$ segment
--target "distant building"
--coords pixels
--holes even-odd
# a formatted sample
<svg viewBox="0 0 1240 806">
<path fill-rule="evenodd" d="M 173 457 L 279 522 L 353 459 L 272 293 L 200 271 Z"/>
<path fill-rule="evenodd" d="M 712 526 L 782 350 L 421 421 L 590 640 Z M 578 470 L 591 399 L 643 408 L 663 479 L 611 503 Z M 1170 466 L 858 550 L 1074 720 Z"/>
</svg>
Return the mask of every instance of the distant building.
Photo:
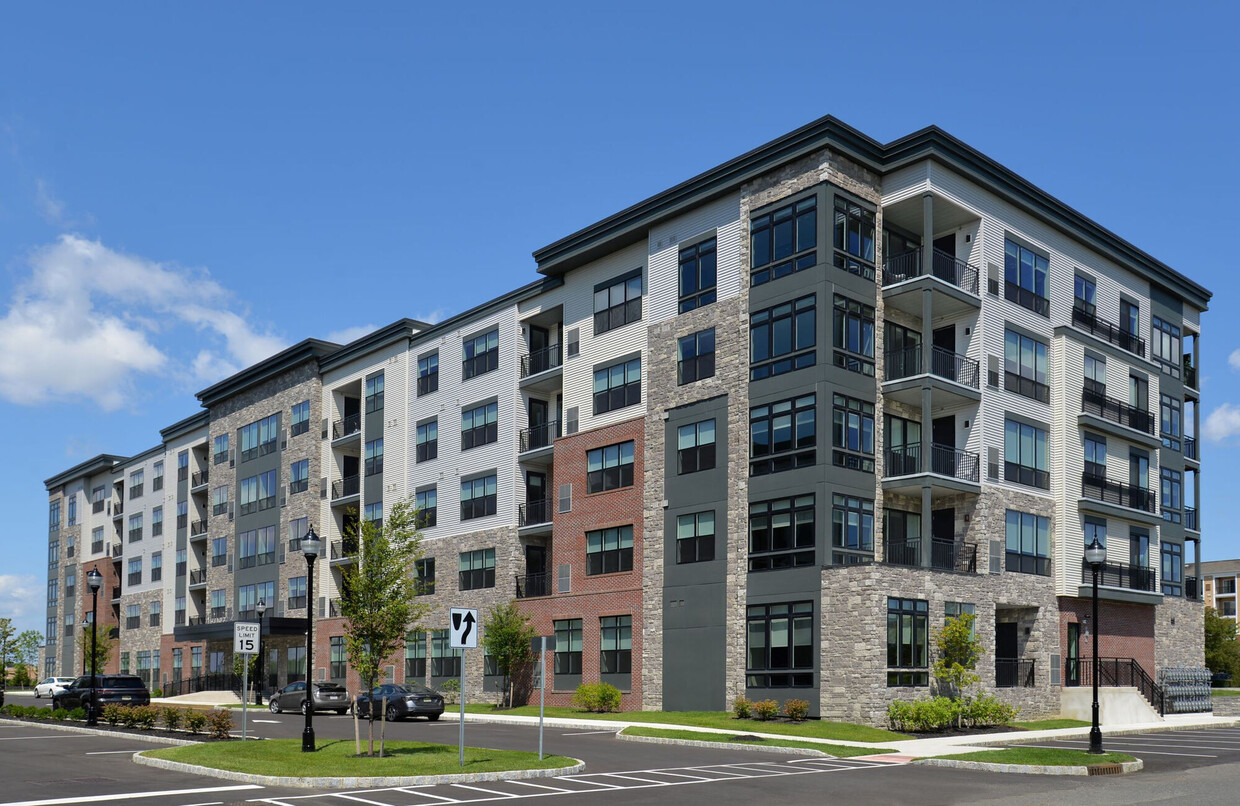
<svg viewBox="0 0 1240 806">
<path fill-rule="evenodd" d="M 1240 558 L 1202 562 L 1199 567 L 1195 564 L 1189 566 L 1188 576 L 1200 579 L 1203 587 L 1203 598 L 1206 606 L 1214 608 L 1219 614 L 1237 621 L 1237 586 L 1240 579 Z"/>
</svg>

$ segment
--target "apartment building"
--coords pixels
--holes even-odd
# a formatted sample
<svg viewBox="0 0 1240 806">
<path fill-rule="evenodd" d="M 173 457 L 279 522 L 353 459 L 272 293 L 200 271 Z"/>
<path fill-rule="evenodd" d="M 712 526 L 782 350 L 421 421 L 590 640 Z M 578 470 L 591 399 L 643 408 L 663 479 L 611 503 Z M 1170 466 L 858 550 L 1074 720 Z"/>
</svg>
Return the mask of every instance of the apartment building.
<svg viewBox="0 0 1240 806">
<path fill-rule="evenodd" d="M 465 670 L 475 693 L 500 685 L 492 659 L 448 648 L 447 609 L 490 606 L 513 599 L 558 646 L 548 682 L 550 701 L 564 704 L 581 681 L 617 684 L 626 708 L 723 709 L 737 696 L 809 699 L 813 715 L 879 723 L 889 701 L 926 692 L 934 631 L 951 615 L 971 612 L 986 652 L 981 685 L 1034 715 L 1057 712 L 1061 687 L 1076 685 L 1096 634 L 1101 655 L 1136 659 L 1146 671 L 1202 661 L 1202 601 L 1183 564 L 1200 556 L 1197 354 L 1207 290 L 935 127 L 883 145 L 828 116 L 534 252 L 541 279 L 433 326 L 406 318 L 344 347 L 308 340 L 199 394 L 205 411 L 164 432 L 163 461 L 192 475 L 163 506 L 179 514 L 162 552 L 189 566 L 162 589 L 177 616 L 161 623 L 165 679 L 231 669 L 225 635 L 262 600 L 270 609 L 266 682 L 274 686 L 307 673 L 351 683 L 338 608 L 342 570 L 356 561 L 356 525 L 409 498 L 422 509 L 423 556 L 415 569 L 432 613 L 388 666 L 388 677 L 440 684 Z M 47 481 L 53 507 L 91 473 L 129 474 L 156 454 L 98 458 Z M 1082 550 L 1096 536 L 1109 550 L 1101 581 L 1100 630 L 1088 623 L 1091 578 Z M 311 523 L 327 543 L 310 603 L 297 542 Z M 307 664 L 296 627 L 308 606 L 316 610 L 315 655 Z M 142 629 L 155 628 L 140 586 L 133 591 Z"/>
<path fill-rule="evenodd" d="M 1220 615 L 1237 621 L 1237 611 L 1236 600 L 1237 583 L 1240 579 L 1240 560 L 1236 559 L 1203 562 L 1198 565 L 1193 565 L 1188 569 L 1190 585 L 1200 585 L 1205 606 L 1213 608 Z"/>
</svg>

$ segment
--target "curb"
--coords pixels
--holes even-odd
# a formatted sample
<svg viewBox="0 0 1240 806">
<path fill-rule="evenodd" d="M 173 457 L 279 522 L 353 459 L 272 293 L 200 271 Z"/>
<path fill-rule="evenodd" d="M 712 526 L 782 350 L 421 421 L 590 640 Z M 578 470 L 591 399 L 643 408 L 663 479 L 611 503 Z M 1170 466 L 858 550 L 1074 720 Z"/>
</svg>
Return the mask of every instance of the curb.
<svg viewBox="0 0 1240 806">
<path fill-rule="evenodd" d="M 439 775 L 370 777 L 319 777 L 311 778 L 258 775 L 218 769 L 145 756 L 142 751 L 134 754 L 132 760 L 137 764 L 180 772 L 272 787 L 333 790 L 384 787 L 426 786 L 440 784 L 467 783 L 552 777 L 581 773 L 585 768 L 585 763 L 579 760 L 573 766 L 556 768 Z"/>
<path fill-rule="evenodd" d="M 1090 776 L 1090 768 L 1086 766 L 1058 766 L 1003 764 L 931 758 L 925 758 L 910 762 L 917 765 L 953 768 L 990 772 L 1041 775 L 1076 776 Z M 1143 769 L 1143 761 L 1139 759 L 1135 761 L 1120 764 L 1122 774 L 1137 772 Z"/>
<path fill-rule="evenodd" d="M 816 756 L 832 758 L 837 758 L 826 752 L 814 749 L 779 746 L 767 746 L 759 744 L 703 741 L 662 737 L 628 735 L 618 731 L 615 738 L 625 741 L 672 745 L 713 749 L 731 749 L 759 751 L 791 755 Z"/>
<path fill-rule="evenodd" d="M 122 738 L 151 743 L 179 746 L 195 745 L 201 742 L 192 740 L 140 734 L 96 729 L 83 726 L 41 721 L 37 722 L 0 718 L 0 724 L 23 725 L 30 725 L 56 731 L 77 733 L 115 738 Z"/>
<path fill-rule="evenodd" d="M 1228 723 L 1210 725 L 1194 724 L 1168 724 L 1139 728 L 1103 728 L 1103 737 L 1113 736 L 1138 735 L 1148 733 L 1173 732 L 1210 729 L 1215 728 L 1232 728 L 1240 726 L 1240 718 L 1233 719 Z M 1019 738 L 1014 739 L 1010 738 L 1005 740 L 968 742 L 968 746 L 997 747 L 1005 747 L 1015 744 L 1020 744 L 1023 740 Z M 1059 735 L 1044 738 L 1051 740 L 1065 739 L 1081 737 L 1088 737 L 1089 728 L 1072 728 L 1075 733 Z M 1037 734 L 1039 731 L 1028 731 L 1029 734 Z M 1029 740 L 1035 740 L 1037 736 L 1031 736 Z"/>
</svg>

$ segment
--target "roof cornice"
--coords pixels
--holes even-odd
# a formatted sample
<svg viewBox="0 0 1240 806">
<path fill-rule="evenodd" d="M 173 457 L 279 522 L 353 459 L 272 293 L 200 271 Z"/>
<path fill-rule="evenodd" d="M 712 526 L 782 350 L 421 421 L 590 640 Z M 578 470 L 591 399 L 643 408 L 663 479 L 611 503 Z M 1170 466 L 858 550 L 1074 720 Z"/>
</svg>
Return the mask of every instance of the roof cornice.
<svg viewBox="0 0 1240 806">
<path fill-rule="evenodd" d="M 206 427 L 209 422 L 209 413 L 205 410 L 201 410 L 161 430 L 160 434 L 165 443 L 169 442 L 194 430 Z"/>
<path fill-rule="evenodd" d="M 203 406 L 210 407 L 253 386 L 275 377 L 293 368 L 309 361 L 317 362 L 339 349 L 341 345 L 316 339 L 306 339 L 250 367 L 197 393 L 197 397 Z"/>
<path fill-rule="evenodd" d="M 109 454 L 100 454 L 45 480 L 45 487 L 49 492 L 54 488 L 79 478 L 87 477 L 105 471 L 112 471 L 116 465 L 129 461 L 127 457 Z"/>
</svg>

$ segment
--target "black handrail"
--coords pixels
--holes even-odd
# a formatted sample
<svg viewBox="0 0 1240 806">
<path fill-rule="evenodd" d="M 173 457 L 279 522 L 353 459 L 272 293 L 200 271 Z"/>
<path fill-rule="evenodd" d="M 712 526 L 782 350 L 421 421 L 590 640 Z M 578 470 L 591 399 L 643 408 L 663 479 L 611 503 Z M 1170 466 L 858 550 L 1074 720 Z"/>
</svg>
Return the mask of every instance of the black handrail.
<svg viewBox="0 0 1240 806">
<path fill-rule="evenodd" d="M 359 494 L 360 484 L 360 477 L 357 475 L 352 475 L 332 483 L 332 498 L 333 500 Z"/>
<path fill-rule="evenodd" d="M 540 573 L 516 575 L 515 579 L 516 589 L 516 598 L 521 599 L 547 596 L 551 594 L 551 578 L 549 573 Z"/>
<path fill-rule="evenodd" d="M 884 453 L 884 477 L 895 477 L 916 474 L 921 472 L 920 450 L 920 444 L 915 443 L 907 445 L 889 448 Z"/>
<path fill-rule="evenodd" d="M 976 560 L 977 544 L 955 540 L 933 539 L 931 545 L 931 567 L 940 570 L 958 571 L 976 573 Z"/>
<path fill-rule="evenodd" d="M 1197 439 L 1194 437 L 1184 437 L 1183 442 L 1183 453 L 1186 458 L 1195 460 L 1198 459 L 1198 450 Z"/>
<path fill-rule="evenodd" d="M 519 505 L 519 527 L 543 524 L 552 522 L 552 518 L 554 499 L 550 498 L 529 501 Z"/>
<path fill-rule="evenodd" d="M 209 470 L 203 470 L 192 474 L 191 487 L 194 488 L 205 485 L 209 483 Z"/>
<path fill-rule="evenodd" d="M 556 344 L 521 356 L 520 373 L 520 378 L 525 378 L 561 366 L 562 360 L 560 349 L 560 345 Z"/>
<path fill-rule="evenodd" d="M 189 677 L 176 680 L 168 680 L 162 686 L 165 697 L 174 697 L 191 693 L 207 691 L 233 691 L 239 694 L 242 688 L 242 676 L 230 673 L 214 673 Z"/>
<path fill-rule="evenodd" d="M 1099 584 L 1102 585 L 1140 591 L 1153 592 L 1155 588 L 1155 574 L 1154 569 L 1140 565 L 1107 562 L 1103 565 L 1099 572 Z M 1092 567 L 1082 558 L 1082 583 L 1092 583 Z"/>
<path fill-rule="evenodd" d="M 1148 488 L 1128 484 L 1085 472 L 1082 476 L 1082 497 L 1152 513 L 1156 512 L 1156 494 Z"/>
<path fill-rule="evenodd" d="M 1144 340 L 1135 335 L 1124 330 L 1112 323 L 1097 317 L 1096 312 L 1084 308 L 1078 303 L 1073 306 L 1072 313 L 1072 324 L 1104 340 L 1144 358 L 1146 345 Z"/>
<path fill-rule="evenodd" d="M 360 432 L 361 428 L 361 417 L 360 413 L 354 413 L 334 422 L 332 430 L 333 439 L 336 439 L 354 434 Z"/>
<path fill-rule="evenodd" d="M 550 446 L 556 438 L 561 437 L 559 421 L 550 421 L 545 423 L 528 427 L 519 431 L 519 452 L 523 453 L 528 451 L 535 450 Z"/>
<path fill-rule="evenodd" d="M 960 288 L 973 295 L 978 296 L 980 269 L 942 250 L 933 249 L 931 274 L 938 279 Z M 923 276 L 921 257 L 922 251 L 918 249 L 892 257 L 884 261 L 883 280 L 885 286 L 890 285 Z"/>
<path fill-rule="evenodd" d="M 1185 578 L 1185 598 L 1194 601 L 1200 601 L 1202 593 L 1202 587 L 1198 578 L 1190 576 Z"/>
<path fill-rule="evenodd" d="M 1155 436 L 1155 419 L 1150 412 L 1137 408 L 1117 399 L 1087 389 L 1082 390 L 1082 411 L 1116 423 Z"/>
<path fill-rule="evenodd" d="M 884 562 L 895 565 L 921 567 L 921 540 L 918 536 L 909 538 L 896 538 L 887 540 L 884 556 Z"/>
<path fill-rule="evenodd" d="M 995 661 L 996 688 L 1035 687 L 1035 675 L 1036 661 L 1032 659 L 997 659 Z"/>
<path fill-rule="evenodd" d="M 979 456 L 975 453 L 939 444 L 931 444 L 931 472 L 975 483 L 980 481 L 980 463 Z"/>
<path fill-rule="evenodd" d="M 933 375 L 947 379 L 975 389 L 980 388 L 980 382 L 979 363 L 973 359 L 938 346 L 932 346 L 932 364 L 931 371 Z"/>
<path fill-rule="evenodd" d="M 1165 716 L 1165 696 L 1161 687 L 1148 675 L 1139 662 L 1132 658 L 1100 658 L 1098 660 L 1098 682 L 1100 686 L 1115 687 L 1136 687 L 1160 716 Z M 1080 670 L 1079 681 L 1080 686 L 1093 686 L 1093 658 L 1083 658 L 1077 661 Z"/>
<path fill-rule="evenodd" d="M 1200 527 L 1198 521 L 1198 511 L 1194 508 L 1185 507 L 1183 520 L 1185 528 L 1200 532 Z"/>
</svg>

